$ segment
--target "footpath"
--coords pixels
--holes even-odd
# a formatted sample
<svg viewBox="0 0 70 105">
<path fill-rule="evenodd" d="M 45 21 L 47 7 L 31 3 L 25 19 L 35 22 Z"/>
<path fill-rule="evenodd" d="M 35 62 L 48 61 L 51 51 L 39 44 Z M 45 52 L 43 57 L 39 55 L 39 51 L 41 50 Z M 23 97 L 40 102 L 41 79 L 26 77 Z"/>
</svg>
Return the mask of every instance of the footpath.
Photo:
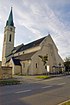
<svg viewBox="0 0 70 105">
<path fill-rule="evenodd" d="M 37 76 L 19 76 L 15 75 L 14 78 L 20 81 L 21 83 L 26 82 L 33 82 L 39 81 L 43 80 L 35 77 Z"/>
<path fill-rule="evenodd" d="M 21 83 L 26 82 L 35 82 L 44 80 L 46 79 L 41 78 L 37 78 L 37 76 L 20 76 L 16 75 L 13 77 L 21 82 Z M 51 77 L 47 79 L 46 80 L 54 78 L 56 78 L 64 76 L 69 76 L 66 74 L 67 75 L 63 74 L 59 74 L 55 75 L 48 75 Z"/>
</svg>

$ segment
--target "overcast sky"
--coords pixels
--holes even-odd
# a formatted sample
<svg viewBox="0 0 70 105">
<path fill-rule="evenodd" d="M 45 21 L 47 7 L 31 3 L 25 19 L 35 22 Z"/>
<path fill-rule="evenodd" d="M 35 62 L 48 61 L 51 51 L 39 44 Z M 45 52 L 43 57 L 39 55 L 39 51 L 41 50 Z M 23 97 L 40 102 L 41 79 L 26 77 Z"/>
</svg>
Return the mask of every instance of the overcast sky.
<svg viewBox="0 0 70 105">
<path fill-rule="evenodd" d="M 3 38 L 4 36 L 4 28 L 6 24 L 6 22 L 8 18 L 11 8 L 12 5 L 13 9 L 13 13 L 14 23 L 16 28 L 15 39 L 15 46 L 20 44 L 23 43 L 25 43 L 24 44 L 32 41 L 45 36 L 49 34 L 51 35 L 59 51 L 59 53 L 62 57 L 64 59 L 66 57 L 70 56 L 70 0 L 0 0 L 0 61 L 2 57 L 1 55 L 2 55 Z"/>
</svg>

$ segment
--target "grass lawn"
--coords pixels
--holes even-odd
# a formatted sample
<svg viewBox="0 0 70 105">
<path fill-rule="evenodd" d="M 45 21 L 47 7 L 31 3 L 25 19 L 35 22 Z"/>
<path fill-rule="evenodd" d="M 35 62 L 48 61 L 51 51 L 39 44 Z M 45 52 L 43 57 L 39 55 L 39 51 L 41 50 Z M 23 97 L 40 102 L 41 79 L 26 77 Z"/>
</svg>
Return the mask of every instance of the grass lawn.
<svg viewBox="0 0 70 105">
<path fill-rule="evenodd" d="M 20 83 L 20 81 L 12 79 L 7 79 L 3 80 L 0 80 L 0 86 L 9 85 L 15 85 Z"/>
<path fill-rule="evenodd" d="M 52 77 L 48 75 L 39 75 L 41 76 L 36 76 L 36 78 L 41 79 L 48 79 Z"/>
<path fill-rule="evenodd" d="M 30 76 L 30 78 L 33 77 L 40 79 L 48 79 L 52 77 L 48 75 L 36 75 L 38 76 L 35 75 L 33 76 L 21 74 L 18 74 L 18 76 L 24 76 L 29 78 Z"/>
</svg>

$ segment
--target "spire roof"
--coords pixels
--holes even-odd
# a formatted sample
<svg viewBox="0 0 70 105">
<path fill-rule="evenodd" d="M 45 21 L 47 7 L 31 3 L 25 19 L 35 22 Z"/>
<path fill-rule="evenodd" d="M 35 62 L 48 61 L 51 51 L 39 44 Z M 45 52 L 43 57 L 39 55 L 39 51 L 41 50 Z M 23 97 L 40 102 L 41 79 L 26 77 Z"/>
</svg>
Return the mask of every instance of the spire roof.
<svg viewBox="0 0 70 105">
<path fill-rule="evenodd" d="M 9 17 L 6 23 L 6 26 L 14 26 L 13 17 L 12 8 L 11 6 L 11 10 L 9 16 Z"/>
</svg>

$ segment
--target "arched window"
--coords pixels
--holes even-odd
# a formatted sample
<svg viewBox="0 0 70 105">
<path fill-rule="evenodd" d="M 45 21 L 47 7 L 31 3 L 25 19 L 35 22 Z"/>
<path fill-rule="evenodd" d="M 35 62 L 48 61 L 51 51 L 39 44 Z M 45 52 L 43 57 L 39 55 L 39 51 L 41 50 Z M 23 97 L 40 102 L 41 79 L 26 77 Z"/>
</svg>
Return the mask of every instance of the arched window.
<svg viewBox="0 0 70 105">
<path fill-rule="evenodd" d="M 38 65 L 37 64 L 36 62 L 36 69 Z"/>
<path fill-rule="evenodd" d="M 10 33 L 9 40 L 11 43 L 11 35 Z"/>
</svg>

